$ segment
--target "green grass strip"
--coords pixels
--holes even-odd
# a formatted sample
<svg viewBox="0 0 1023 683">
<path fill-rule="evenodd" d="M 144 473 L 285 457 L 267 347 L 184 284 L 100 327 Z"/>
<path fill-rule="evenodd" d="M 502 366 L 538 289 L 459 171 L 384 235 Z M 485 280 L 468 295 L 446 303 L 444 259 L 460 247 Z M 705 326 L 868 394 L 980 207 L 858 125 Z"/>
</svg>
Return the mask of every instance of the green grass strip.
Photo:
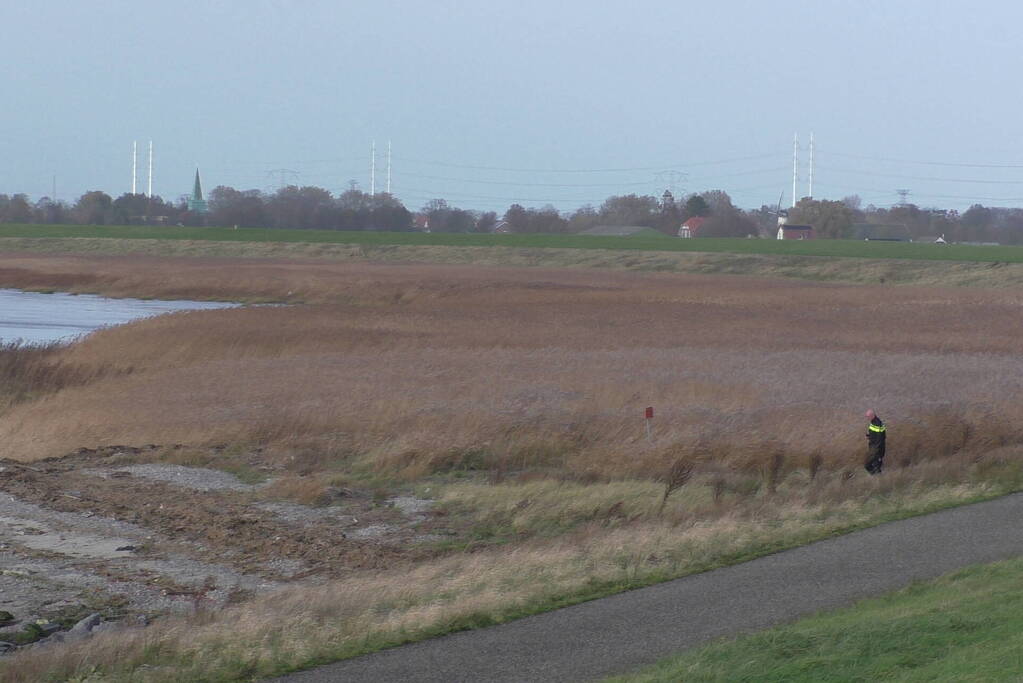
<svg viewBox="0 0 1023 683">
<path fill-rule="evenodd" d="M 240 242 L 288 242 L 381 245 L 459 246 L 664 251 L 791 255 L 858 258 L 991 262 L 1023 262 L 1023 247 L 1007 246 L 938 245 L 918 243 L 874 242 L 839 240 L 718 239 L 714 238 L 688 239 L 643 235 L 627 237 L 573 235 L 426 233 L 413 232 L 337 231 L 240 228 L 200 228 L 157 226 L 92 226 L 0 224 L 0 237 L 45 238 L 92 238 L 192 240 Z"/>
<path fill-rule="evenodd" d="M 961 570 L 932 581 L 919 583 L 891 595 L 865 600 L 852 607 L 800 620 L 790 625 L 715 644 L 664 661 L 637 674 L 607 680 L 617 683 L 632 683 L 722 681 L 794 682 L 801 681 L 990 681 L 1019 680 L 1023 675 L 1023 558 Z"/>
</svg>

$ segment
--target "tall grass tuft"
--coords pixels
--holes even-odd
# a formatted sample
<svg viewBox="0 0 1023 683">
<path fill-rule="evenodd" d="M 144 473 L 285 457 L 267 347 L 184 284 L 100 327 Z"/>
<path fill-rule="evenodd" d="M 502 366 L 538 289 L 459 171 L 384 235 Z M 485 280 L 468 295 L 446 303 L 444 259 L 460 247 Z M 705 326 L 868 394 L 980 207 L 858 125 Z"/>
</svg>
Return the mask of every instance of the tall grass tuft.
<svg viewBox="0 0 1023 683">
<path fill-rule="evenodd" d="M 683 487 L 692 478 L 694 469 L 692 464 L 687 458 L 678 458 L 672 465 L 665 479 L 665 485 L 663 494 L 658 511 L 658 515 L 662 514 L 669 497 L 673 492 Z"/>
<path fill-rule="evenodd" d="M 81 386 L 98 379 L 113 374 L 130 374 L 131 368 L 114 369 L 109 363 L 96 366 L 72 363 L 61 359 L 63 348 L 60 344 L 36 345 L 23 345 L 18 341 L 0 342 L 0 413 L 16 404 L 30 401 L 59 391 L 68 387 Z"/>
</svg>

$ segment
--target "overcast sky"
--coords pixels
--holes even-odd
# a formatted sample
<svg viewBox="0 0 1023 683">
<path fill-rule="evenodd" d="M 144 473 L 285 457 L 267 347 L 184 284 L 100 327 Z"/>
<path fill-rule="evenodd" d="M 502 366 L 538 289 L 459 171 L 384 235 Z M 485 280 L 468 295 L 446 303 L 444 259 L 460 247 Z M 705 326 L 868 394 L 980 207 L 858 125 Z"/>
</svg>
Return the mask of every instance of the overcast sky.
<svg viewBox="0 0 1023 683">
<path fill-rule="evenodd" d="M 925 206 L 1023 205 L 1023 139 L 1019 133 L 1023 95 L 1019 82 L 1023 5 L 1017 2 L 912 0 L 736 1 L 432 0 L 423 2 L 320 0 L 91 0 L 5 1 L 0 9 L 4 43 L 0 192 L 50 196 L 54 175 L 59 199 L 72 200 L 91 188 L 117 195 L 131 190 L 131 144 L 139 140 L 139 191 L 146 189 L 146 144 L 155 145 L 154 193 L 172 200 L 189 191 L 198 164 L 207 190 L 217 185 L 270 190 L 282 183 L 322 186 L 337 194 L 353 180 L 369 191 L 371 140 L 377 144 L 376 190 L 385 190 L 387 140 L 393 141 L 392 192 L 415 210 L 435 196 L 467 209 L 505 209 L 511 202 L 569 210 L 614 194 L 724 189 L 744 208 L 791 200 L 793 133 L 801 136 L 799 197 L 807 193 L 810 132 L 815 133 L 815 197 L 838 198 L 857 192 L 867 203 L 892 204 L 898 188 L 910 189 L 909 200 Z"/>
</svg>

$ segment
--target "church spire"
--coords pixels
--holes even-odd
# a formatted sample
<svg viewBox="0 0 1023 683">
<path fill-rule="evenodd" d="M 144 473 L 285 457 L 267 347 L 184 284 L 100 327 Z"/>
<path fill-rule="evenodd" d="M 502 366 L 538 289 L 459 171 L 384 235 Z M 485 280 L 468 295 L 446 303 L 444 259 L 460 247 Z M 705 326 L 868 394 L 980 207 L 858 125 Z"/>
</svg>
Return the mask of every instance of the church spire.
<svg viewBox="0 0 1023 683">
<path fill-rule="evenodd" d="M 199 170 L 197 167 L 195 175 L 194 187 L 192 197 L 192 201 L 202 201 L 203 197 L 200 176 Z"/>
<path fill-rule="evenodd" d="M 193 192 L 191 197 L 188 201 L 188 208 L 191 212 L 204 214 L 208 212 L 208 206 L 203 197 L 200 175 L 198 167 L 196 168 Z"/>
</svg>

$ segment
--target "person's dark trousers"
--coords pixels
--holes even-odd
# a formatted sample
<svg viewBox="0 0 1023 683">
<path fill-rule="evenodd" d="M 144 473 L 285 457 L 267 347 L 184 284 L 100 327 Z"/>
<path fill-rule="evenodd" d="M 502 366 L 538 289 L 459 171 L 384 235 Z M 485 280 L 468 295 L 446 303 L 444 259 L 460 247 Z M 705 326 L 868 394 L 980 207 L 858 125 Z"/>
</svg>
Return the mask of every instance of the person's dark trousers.
<svg viewBox="0 0 1023 683">
<path fill-rule="evenodd" d="M 885 455 L 885 448 L 883 444 L 869 447 L 868 458 L 865 464 L 865 468 L 867 472 L 873 475 L 880 474 L 882 470 L 883 462 Z"/>
</svg>

